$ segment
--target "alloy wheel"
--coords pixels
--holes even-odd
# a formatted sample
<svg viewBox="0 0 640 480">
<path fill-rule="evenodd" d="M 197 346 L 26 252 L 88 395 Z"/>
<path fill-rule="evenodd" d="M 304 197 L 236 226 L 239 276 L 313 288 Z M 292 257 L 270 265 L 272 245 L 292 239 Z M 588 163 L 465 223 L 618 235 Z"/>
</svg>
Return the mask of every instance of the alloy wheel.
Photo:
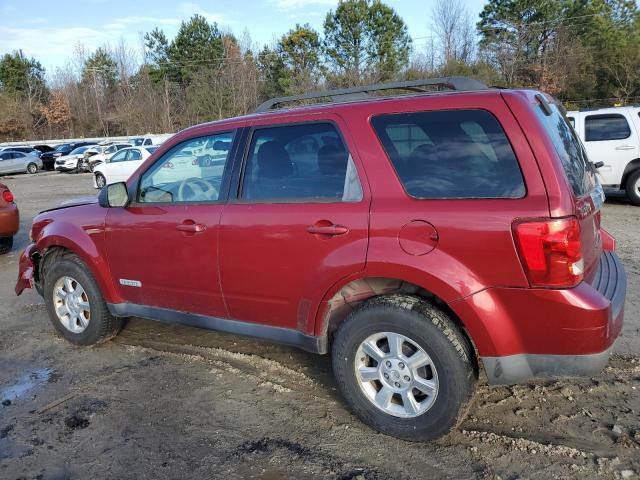
<svg viewBox="0 0 640 480">
<path fill-rule="evenodd" d="M 91 309 L 87 293 L 79 282 L 73 278 L 68 276 L 63 276 L 56 281 L 53 290 L 53 305 L 58 319 L 65 328 L 73 333 L 77 334 L 83 332 L 87 327 L 90 321 Z"/>
</svg>

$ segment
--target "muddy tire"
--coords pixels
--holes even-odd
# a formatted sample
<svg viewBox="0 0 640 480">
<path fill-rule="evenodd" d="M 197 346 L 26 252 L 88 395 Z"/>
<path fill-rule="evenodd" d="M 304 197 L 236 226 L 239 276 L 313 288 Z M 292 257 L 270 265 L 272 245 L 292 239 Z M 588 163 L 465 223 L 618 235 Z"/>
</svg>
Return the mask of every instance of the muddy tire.
<svg viewBox="0 0 640 480">
<path fill-rule="evenodd" d="M 335 335 L 332 350 L 333 371 L 342 394 L 353 411 L 362 421 L 380 432 L 409 441 L 430 441 L 446 435 L 464 418 L 473 398 L 477 376 L 477 369 L 472 348 L 466 338 L 452 320 L 441 310 L 419 298 L 406 295 L 387 295 L 369 300 L 352 313 L 341 325 Z"/>
<path fill-rule="evenodd" d="M 104 342 L 114 337 L 121 329 L 123 320 L 111 315 L 95 280 L 84 263 L 74 254 L 54 252 L 48 260 L 44 272 L 44 298 L 49 317 L 56 330 L 60 335 L 73 344 L 86 346 Z"/>
<path fill-rule="evenodd" d="M 0 255 L 10 252 L 13 246 L 13 237 L 2 237 L 4 238 L 0 238 Z"/>
<path fill-rule="evenodd" d="M 640 169 L 638 169 L 629 176 L 626 182 L 625 186 L 626 194 L 629 200 L 632 204 L 636 206 L 640 206 Z"/>
</svg>

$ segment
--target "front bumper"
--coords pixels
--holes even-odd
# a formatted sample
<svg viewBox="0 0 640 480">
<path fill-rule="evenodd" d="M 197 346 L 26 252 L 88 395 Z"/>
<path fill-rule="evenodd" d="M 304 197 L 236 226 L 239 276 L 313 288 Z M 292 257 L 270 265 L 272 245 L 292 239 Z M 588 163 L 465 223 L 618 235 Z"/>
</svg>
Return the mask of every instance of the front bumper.
<svg viewBox="0 0 640 480">
<path fill-rule="evenodd" d="M 614 252 L 606 251 L 602 254 L 595 278 L 589 283 L 584 281 L 574 288 L 561 290 L 544 289 L 495 288 L 485 290 L 467 298 L 455 310 L 463 319 L 479 351 L 490 384 L 510 384 L 522 382 L 532 378 L 549 378 L 579 376 L 592 376 L 598 374 L 607 363 L 615 341 L 622 329 L 626 291 L 626 275 L 623 265 Z"/>
<path fill-rule="evenodd" d="M 36 245 L 31 242 L 22 253 L 19 260 L 19 268 L 18 277 L 15 288 L 15 293 L 19 296 L 26 288 L 34 288 L 35 284 L 35 266 L 33 260 L 33 255 L 36 251 Z"/>
</svg>

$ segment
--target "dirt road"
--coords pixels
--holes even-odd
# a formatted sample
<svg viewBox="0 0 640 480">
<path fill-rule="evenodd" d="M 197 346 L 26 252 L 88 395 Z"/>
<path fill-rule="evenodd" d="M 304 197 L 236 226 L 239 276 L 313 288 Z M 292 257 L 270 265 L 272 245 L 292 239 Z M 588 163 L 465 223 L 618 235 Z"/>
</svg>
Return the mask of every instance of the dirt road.
<svg viewBox="0 0 640 480">
<path fill-rule="evenodd" d="M 18 298 L 13 293 L 19 250 L 25 247 L 32 215 L 65 199 L 94 193 L 89 175 L 44 174 L 0 179 L 14 191 L 22 213 L 21 229 L 13 253 L 0 257 L 0 413 L 0 479 L 178 479 L 306 479 L 557 478 L 637 478 L 640 471 L 640 209 L 619 200 L 608 201 L 604 209 L 603 225 L 616 236 L 629 278 L 625 328 L 609 367 L 594 379 L 544 382 L 516 387 L 488 387 L 481 382 L 473 408 L 460 429 L 435 444 L 414 444 L 379 435 L 353 418 L 340 399 L 330 374 L 330 359 L 239 337 L 134 319 L 114 341 L 95 348 L 75 348 L 54 335 L 40 297 L 30 291 Z"/>
</svg>

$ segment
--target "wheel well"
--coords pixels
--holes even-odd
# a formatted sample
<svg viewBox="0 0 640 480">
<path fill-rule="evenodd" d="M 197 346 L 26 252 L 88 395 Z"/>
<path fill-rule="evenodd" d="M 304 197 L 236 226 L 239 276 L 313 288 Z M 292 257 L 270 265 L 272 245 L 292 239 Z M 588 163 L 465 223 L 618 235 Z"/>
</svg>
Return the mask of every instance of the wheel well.
<svg viewBox="0 0 640 480">
<path fill-rule="evenodd" d="M 418 285 L 403 280 L 380 277 L 369 277 L 355 280 L 342 287 L 329 301 L 323 319 L 323 332 L 330 338 L 345 318 L 362 303 L 372 298 L 393 293 L 400 293 L 417 297 L 430 303 L 445 312 L 456 325 L 469 344 L 470 348 L 475 354 L 475 361 L 477 367 L 478 354 L 474 343 L 461 320 L 449 306 L 438 296 Z"/>
<path fill-rule="evenodd" d="M 633 160 L 626 165 L 621 181 L 620 188 L 625 190 L 627 180 L 630 175 L 637 170 L 640 169 L 640 158 Z"/>
<path fill-rule="evenodd" d="M 44 252 L 34 254 L 32 259 L 35 265 L 34 274 L 34 280 L 41 285 L 44 279 L 45 272 L 49 265 L 59 258 L 74 252 L 64 247 L 58 246 L 47 248 Z"/>
</svg>

